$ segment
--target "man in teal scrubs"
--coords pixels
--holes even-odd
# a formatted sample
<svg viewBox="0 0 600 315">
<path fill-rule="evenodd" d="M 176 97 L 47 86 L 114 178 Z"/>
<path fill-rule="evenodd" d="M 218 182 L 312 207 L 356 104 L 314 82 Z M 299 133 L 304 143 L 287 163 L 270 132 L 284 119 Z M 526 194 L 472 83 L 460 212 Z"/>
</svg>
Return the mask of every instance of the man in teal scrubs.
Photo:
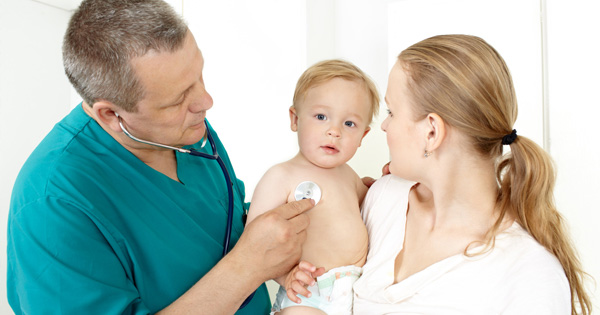
<svg viewBox="0 0 600 315">
<path fill-rule="evenodd" d="M 204 85 L 202 74 L 204 61 L 192 34 L 179 16 L 161 0 L 125 1 L 88 0 L 83 2 L 70 21 L 63 47 L 65 71 L 84 101 L 55 126 L 27 160 L 15 183 L 10 207 L 8 233 L 8 300 L 16 314 L 58 313 L 63 314 L 147 314 L 151 313 L 264 314 L 269 312 L 270 302 L 264 282 L 286 272 L 297 263 L 308 222 L 305 211 L 313 206 L 310 200 L 291 203 L 267 212 L 244 228 L 242 217 L 245 211 L 243 183 L 237 178 L 224 148 L 213 129 L 204 119 L 213 102 Z M 132 134 L 139 138 L 178 147 L 195 147 L 202 152 L 211 153 L 210 145 L 201 148 L 201 140 L 207 129 L 212 133 L 216 147 L 233 181 L 234 211 L 230 253 L 222 257 L 226 228 L 228 200 L 227 185 L 217 162 L 133 141 L 123 133 L 119 120 Z M 254 290 L 258 290 L 248 305 L 238 311 L 241 304 Z"/>
</svg>

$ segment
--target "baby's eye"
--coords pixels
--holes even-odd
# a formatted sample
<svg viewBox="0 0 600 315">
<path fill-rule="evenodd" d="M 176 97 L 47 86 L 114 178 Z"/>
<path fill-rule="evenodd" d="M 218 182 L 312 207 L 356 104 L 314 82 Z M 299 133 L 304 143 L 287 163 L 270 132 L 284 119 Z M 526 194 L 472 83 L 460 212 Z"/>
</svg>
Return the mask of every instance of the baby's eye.
<svg viewBox="0 0 600 315">
<path fill-rule="evenodd" d="M 343 124 L 348 127 L 353 127 L 357 125 L 353 122 L 351 121 L 347 121 Z"/>
<path fill-rule="evenodd" d="M 315 117 L 319 120 L 326 120 L 326 116 L 322 114 L 317 114 Z"/>
<path fill-rule="evenodd" d="M 393 115 L 390 109 L 387 109 L 388 116 L 394 117 L 393 116 Z"/>
</svg>

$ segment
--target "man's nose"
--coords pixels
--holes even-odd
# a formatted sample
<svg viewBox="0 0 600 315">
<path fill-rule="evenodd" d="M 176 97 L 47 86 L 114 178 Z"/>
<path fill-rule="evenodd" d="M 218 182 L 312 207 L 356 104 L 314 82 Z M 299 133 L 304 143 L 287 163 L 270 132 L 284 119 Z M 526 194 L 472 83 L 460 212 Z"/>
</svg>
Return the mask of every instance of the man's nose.
<svg viewBox="0 0 600 315">
<path fill-rule="evenodd" d="M 198 112 L 205 111 L 213 107 L 213 100 L 210 94 L 203 88 L 198 88 L 198 91 L 194 91 L 193 99 L 191 101 L 189 108 L 190 112 L 196 113 Z"/>
</svg>

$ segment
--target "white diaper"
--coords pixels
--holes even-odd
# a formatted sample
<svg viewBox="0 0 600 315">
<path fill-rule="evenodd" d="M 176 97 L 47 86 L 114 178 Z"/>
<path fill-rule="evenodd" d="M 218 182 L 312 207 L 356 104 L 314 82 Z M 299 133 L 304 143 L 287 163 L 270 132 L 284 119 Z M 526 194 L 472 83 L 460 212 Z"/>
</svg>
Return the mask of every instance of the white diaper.
<svg viewBox="0 0 600 315">
<path fill-rule="evenodd" d="M 312 294 L 310 298 L 305 297 L 301 295 L 296 295 L 302 300 L 300 304 L 295 303 L 288 298 L 285 288 L 280 287 L 274 304 L 271 311 L 271 315 L 280 311 L 285 308 L 295 306 L 306 306 L 319 309 L 330 315 L 336 314 L 352 315 L 353 299 L 353 293 L 352 286 L 362 273 L 362 268 L 352 265 L 331 269 L 323 275 L 317 278 L 317 282 L 314 286 L 309 286 L 308 289 Z"/>
</svg>

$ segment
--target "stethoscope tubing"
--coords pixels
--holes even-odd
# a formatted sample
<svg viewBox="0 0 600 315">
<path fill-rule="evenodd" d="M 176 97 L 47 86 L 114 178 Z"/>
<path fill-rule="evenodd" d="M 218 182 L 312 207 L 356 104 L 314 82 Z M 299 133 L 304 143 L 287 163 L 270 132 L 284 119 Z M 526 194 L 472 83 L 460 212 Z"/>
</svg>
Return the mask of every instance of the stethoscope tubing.
<svg viewBox="0 0 600 315">
<path fill-rule="evenodd" d="M 231 178 L 227 169 L 222 159 L 219 155 L 214 141 L 208 128 L 207 119 L 204 120 L 205 126 L 205 134 L 202 140 L 201 148 L 203 148 L 208 140 L 210 144 L 213 154 L 209 154 L 198 151 L 194 149 L 185 149 L 140 139 L 134 136 L 125 128 L 121 117 L 116 113 L 115 113 L 119 121 L 119 124 L 123 132 L 131 139 L 135 141 L 149 145 L 170 149 L 182 153 L 186 153 L 195 156 L 217 161 L 221 169 L 225 179 L 228 193 L 228 216 L 222 257 L 225 257 L 229 251 L 230 240 L 232 231 L 233 210 L 234 208 L 233 191 Z M 244 308 L 252 299 L 256 291 L 247 297 L 240 307 L 239 309 Z"/>
<path fill-rule="evenodd" d="M 234 204 L 233 196 L 233 192 L 231 178 L 227 169 L 222 159 L 218 154 L 214 142 L 210 133 L 207 128 L 205 133 L 208 137 L 209 142 L 213 151 L 213 155 L 207 154 L 194 150 L 189 150 L 189 154 L 193 156 L 197 156 L 217 161 L 221 169 L 225 179 L 227 187 L 228 193 L 228 218 L 226 227 L 226 231 L 223 251 L 222 256 L 224 257 L 229 251 L 229 246 L 232 228 L 233 208 L 233 202 Z"/>
</svg>

